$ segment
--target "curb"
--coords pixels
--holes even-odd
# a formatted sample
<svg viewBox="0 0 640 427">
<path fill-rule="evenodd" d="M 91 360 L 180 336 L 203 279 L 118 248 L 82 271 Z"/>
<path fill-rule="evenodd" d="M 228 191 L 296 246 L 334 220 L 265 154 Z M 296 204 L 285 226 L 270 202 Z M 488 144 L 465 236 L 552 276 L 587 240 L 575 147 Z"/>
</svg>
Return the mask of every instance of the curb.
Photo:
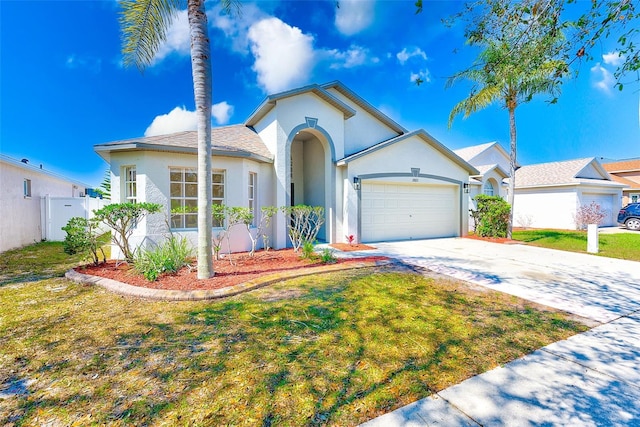
<svg viewBox="0 0 640 427">
<path fill-rule="evenodd" d="M 187 291 L 156 289 L 134 286 L 111 279 L 79 273 L 72 269 L 65 273 L 66 278 L 80 284 L 87 284 L 100 286 L 110 291 L 118 294 L 156 300 L 189 301 L 210 300 L 228 297 L 243 293 L 269 285 L 279 281 L 316 274 L 389 265 L 393 263 L 393 259 L 379 261 L 357 262 L 345 264 L 326 265 L 300 270 L 276 273 L 272 274 L 232 286 L 219 289 L 207 290 L 193 290 Z"/>
</svg>

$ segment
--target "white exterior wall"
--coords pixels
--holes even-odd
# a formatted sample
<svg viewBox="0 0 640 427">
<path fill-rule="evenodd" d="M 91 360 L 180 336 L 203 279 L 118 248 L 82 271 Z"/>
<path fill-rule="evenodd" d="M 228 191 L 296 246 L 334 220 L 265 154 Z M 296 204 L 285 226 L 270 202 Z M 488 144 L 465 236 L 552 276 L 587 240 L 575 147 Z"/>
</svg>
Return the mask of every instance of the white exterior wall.
<svg viewBox="0 0 640 427">
<path fill-rule="evenodd" d="M 276 110 L 272 109 L 269 113 L 253 126 L 255 130 L 267 147 L 272 154 L 277 154 L 278 130 L 278 126 Z"/>
<path fill-rule="evenodd" d="M 353 188 L 353 177 L 366 174 L 387 173 L 411 173 L 411 168 L 420 168 L 420 173 L 450 178 L 460 182 L 459 189 L 461 201 L 457 203 L 462 213 L 456 211 L 451 213 L 460 217 L 460 228 L 462 235 L 466 235 L 468 228 L 468 197 L 462 193 L 462 184 L 468 182 L 469 175 L 467 171 L 453 162 L 420 138 L 415 136 L 379 150 L 368 155 L 354 160 L 348 164 L 348 174 L 344 184 L 345 193 L 344 202 L 348 218 L 342 230 L 344 235 L 355 235 L 357 240 L 360 241 L 357 228 L 358 221 L 357 216 L 357 194 Z M 378 181 L 389 181 L 410 183 L 415 182 L 412 177 L 390 177 L 386 178 L 374 179 Z M 433 180 L 419 177 L 417 183 L 429 183 L 441 185 L 456 185 L 440 180 Z"/>
<path fill-rule="evenodd" d="M 344 149 L 345 157 L 383 141 L 384 141 L 400 135 L 382 123 L 376 118 L 334 88 L 328 90 L 332 95 L 356 111 L 356 115 L 346 120 L 344 127 L 345 137 L 345 144 Z"/>
<path fill-rule="evenodd" d="M 161 243 L 169 234 L 170 202 L 170 178 L 169 171 L 171 167 L 197 168 L 197 155 L 154 152 L 132 152 L 130 153 L 113 153 L 112 158 L 112 199 L 114 203 L 123 201 L 120 197 L 124 188 L 119 174 L 123 167 L 135 164 L 137 177 L 137 198 L 139 202 L 159 203 L 164 207 L 161 213 L 151 215 L 141 222 L 133 233 L 130 242 L 134 247 L 151 245 Z M 231 207 L 235 206 L 248 207 L 248 176 L 250 172 L 257 173 L 257 208 L 274 205 L 273 179 L 271 165 L 245 159 L 215 156 L 212 165 L 213 170 L 225 170 L 225 204 Z M 222 253 L 230 252 L 246 251 L 250 249 L 250 239 L 244 226 L 238 226 L 231 229 L 231 248 L 224 242 Z M 187 237 L 195 249 L 197 245 L 197 229 L 180 229 L 172 230 L 174 234 Z M 112 257 L 116 258 L 120 255 L 118 247 L 112 246 Z M 220 230 L 214 229 L 214 233 Z"/>
<path fill-rule="evenodd" d="M 510 161 L 509 157 L 504 155 L 496 146 L 492 146 L 490 149 L 486 150 L 468 161 L 473 165 L 490 165 L 497 164 L 505 170 L 508 174 L 510 170 Z"/>
<path fill-rule="evenodd" d="M 0 160 L 0 219 L 0 252 L 38 242 L 45 238 L 45 229 L 43 229 L 43 218 L 41 218 L 41 198 L 46 196 L 75 197 L 85 193 L 85 188 L 64 179 L 55 177 L 40 171 L 36 168 L 28 166 L 23 167 L 6 162 Z M 31 179 L 31 197 L 24 197 L 24 179 Z"/>
<path fill-rule="evenodd" d="M 541 188 L 522 190 L 516 189 L 514 201 L 514 223 L 517 225 L 524 221 L 529 223 L 531 228 L 575 229 L 575 217 L 576 207 L 578 203 L 578 195 L 575 187 L 567 187 L 563 188 L 553 188 L 545 189 Z"/>
</svg>

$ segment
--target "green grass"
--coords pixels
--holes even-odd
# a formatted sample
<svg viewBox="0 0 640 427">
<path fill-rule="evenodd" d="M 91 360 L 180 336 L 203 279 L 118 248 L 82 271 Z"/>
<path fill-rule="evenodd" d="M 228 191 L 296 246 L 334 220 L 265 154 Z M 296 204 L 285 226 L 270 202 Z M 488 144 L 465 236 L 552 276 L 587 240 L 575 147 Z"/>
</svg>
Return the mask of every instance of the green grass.
<svg viewBox="0 0 640 427">
<path fill-rule="evenodd" d="M 48 243 L 1 255 L 4 283 L 0 288 L 0 389 L 19 390 L 16 396 L 0 400 L 0 425 L 244 425 L 248 426 L 355 425 L 528 353 L 547 344 L 587 329 L 559 312 L 541 310 L 513 296 L 470 288 L 459 282 L 388 270 L 370 269 L 299 278 L 225 300 L 213 302 L 153 302 L 115 295 L 99 288 L 72 283 L 58 276 L 75 260 L 65 256 L 60 245 Z M 44 258 L 26 265 L 22 254 Z"/>
<path fill-rule="evenodd" d="M 587 245 L 587 231 L 534 230 L 513 231 L 513 239 L 525 242 L 529 245 L 561 250 L 586 253 Z M 617 234 L 599 234 L 599 251 L 598 255 L 602 256 L 636 261 L 640 261 L 640 233 L 621 233 Z"/>
</svg>

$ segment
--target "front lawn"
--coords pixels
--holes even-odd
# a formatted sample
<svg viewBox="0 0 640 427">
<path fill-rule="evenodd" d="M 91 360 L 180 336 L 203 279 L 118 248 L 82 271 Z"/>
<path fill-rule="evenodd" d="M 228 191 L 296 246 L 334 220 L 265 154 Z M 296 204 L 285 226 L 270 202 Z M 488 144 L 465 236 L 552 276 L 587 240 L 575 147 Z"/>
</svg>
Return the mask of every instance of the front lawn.
<svg viewBox="0 0 640 427">
<path fill-rule="evenodd" d="M 115 295 L 102 289 L 73 283 L 59 276 L 73 261 L 61 255 L 61 245 L 49 243 L 2 255 L 0 291 L 0 425 L 245 425 L 250 426 L 355 425 L 394 409 L 586 329 L 560 312 L 544 311 L 515 297 L 448 280 L 430 278 L 391 269 L 368 269 L 299 278 L 225 300 L 210 302 L 153 302 Z M 39 254 L 48 260 L 30 261 Z"/>
<path fill-rule="evenodd" d="M 525 242 L 529 245 L 561 250 L 586 253 L 587 245 L 587 235 L 586 231 L 577 231 L 545 230 L 542 229 L 538 230 L 532 230 L 514 231 L 512 236 L 514 240 Z M 640 233 L 620 233 L 616 234 L 599 234 L 599 255 L 607 257 L 624 259 L 636 261 L 640 261 Z"/>
</svg>

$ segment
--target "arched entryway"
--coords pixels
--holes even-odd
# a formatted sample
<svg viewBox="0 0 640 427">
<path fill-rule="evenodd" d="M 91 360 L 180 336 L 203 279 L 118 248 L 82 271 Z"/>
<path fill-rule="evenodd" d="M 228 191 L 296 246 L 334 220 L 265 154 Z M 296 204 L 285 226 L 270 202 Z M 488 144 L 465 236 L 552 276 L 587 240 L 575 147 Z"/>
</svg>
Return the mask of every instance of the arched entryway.
<svg viewBox="0 0 640 427">
<path fill-rule="evenodd" d="M 333 180 L 333 150 L 330 142 L 323 132 L 314 128 L 305 128 L 296 131 L 290 139 L 289 148 L 288 183 L 289 205 L 298 205 L 321 206 L 325 208 L 325 223 L 318 234 L 317 239 L 324 242 L 332 242 L 333 210 L 332 196 Z"/>
</svg>

